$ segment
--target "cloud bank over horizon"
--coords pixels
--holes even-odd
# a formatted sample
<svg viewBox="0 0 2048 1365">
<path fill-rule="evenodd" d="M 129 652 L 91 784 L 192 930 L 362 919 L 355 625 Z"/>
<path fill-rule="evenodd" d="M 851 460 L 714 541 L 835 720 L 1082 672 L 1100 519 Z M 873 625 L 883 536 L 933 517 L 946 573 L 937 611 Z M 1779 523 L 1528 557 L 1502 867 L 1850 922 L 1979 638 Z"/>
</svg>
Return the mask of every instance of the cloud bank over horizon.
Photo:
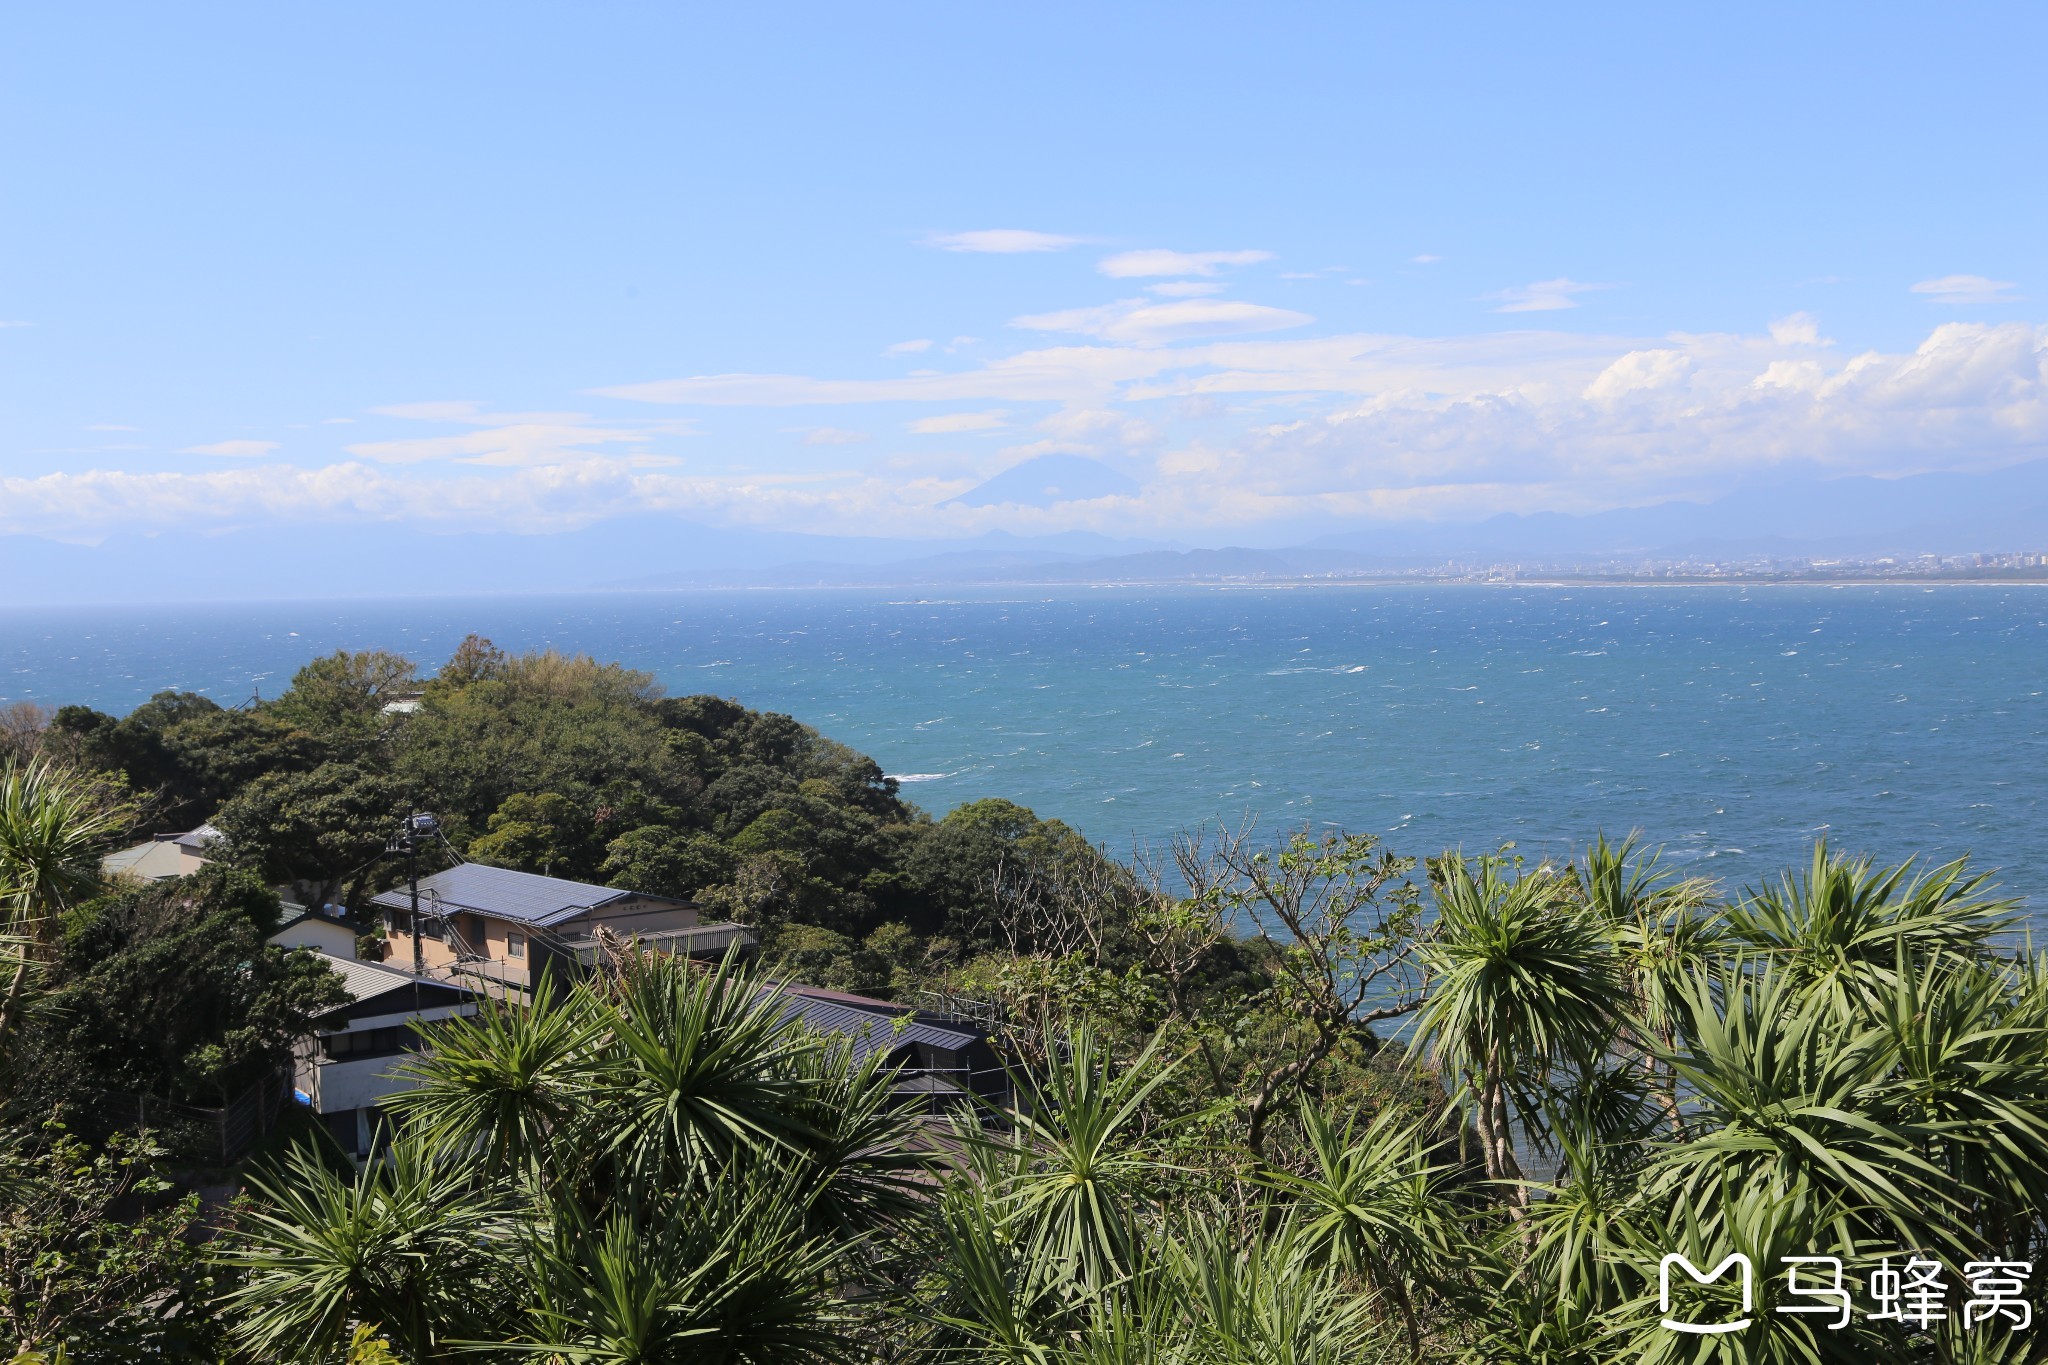
<svg viewBox="0 0 2048 1365">
<path fill-rule="evenodd" d="M 1584 512 L 1714 494 L 1761 477 L 1974 471 L 2048 454 L 2048 326 L 2030 322 L 1939 321 L 1911 351 L 1851 350 L 1826 337 L 1814 316 L 1792 312 L 1742 334 L 1511 329 L 1436 336 L 1318 331 L 1311 312 L 1220 294 L 1276 285 L 1240 272 L 1275 260 L 1268 250 L 1160 250 L 1118 251 L 1074 276 L 1198 283 L 1203 287 L 1018 315 L 999 328 L 1013 343 L 895 343 L 842 374 L 705 373 L 601 385 L 576 397 L 580 410 L 503 410 L 472 400 L 399 401 L 299 429 L 362 428 L 327 438 L 265 433 L 179 447 L 197 466 L 153 469 L 139 458 L 0 478 L 0 532 L 86 542 L 134 530 L 227 528 L 259 522 L 401 521 L 442 529 L 565 530 L 650 511 L 723 526 L 908 537 L 1091 530 L 1215 540 L 1404 519 L 1468 521 L 1505 511 Z M 1136 491 L 1034 506 L 960 499 L 993 475 L 1049 453 L 1097 460 Z M 1061 251 L 1083 239 L 1006 228 L 929 239 L 941 251 L 998 256 Z M 1559 277 L 1489 295 L 1503 313 L 1562 312 L 1599 286 Z M 1911 286 L 1914 295 L 1956 306 L 2008 299 L 2013 285 L 1954 274 Z M 935 319 L 982 329 L 991 319 Z"/>
<path fill-rule="evenodd" d="M 15 562 L 60 569 L 74 544 L 165 532 L 347 546 L 347 527 L 571 534 L 636 518 L 653 545 L 674 525 L 928 543 L 1000 533 L 1267 547 L 1386 525 L 1477 522 L 1500 513 L 1591 513 L 1857 476 L 1918 476 L 1990 499 L 1970 473 L 2047 458 L 2048 182 L 2013 171 L 2038 159 L 2036 75 L 2048 9 L 1844 18 L 1830 11 L 1565 13 L 1320 9 L 1222 29 L 1120 10 L 815 10 L 801 25 L 744 7 L 644 7 L 624 26 L 572 6 L 502 14 L 462 3 L 421 12 L 397 46 L 385 26 L 326 11 L 130 7 L 113 27 L 61 5 L 24 11 L 17 47 L 56 54 L 0 83 L 0 115 L 38 131 L 8 163 L 19 211 L 0 220 L 0 521 Z"/>
</svg>

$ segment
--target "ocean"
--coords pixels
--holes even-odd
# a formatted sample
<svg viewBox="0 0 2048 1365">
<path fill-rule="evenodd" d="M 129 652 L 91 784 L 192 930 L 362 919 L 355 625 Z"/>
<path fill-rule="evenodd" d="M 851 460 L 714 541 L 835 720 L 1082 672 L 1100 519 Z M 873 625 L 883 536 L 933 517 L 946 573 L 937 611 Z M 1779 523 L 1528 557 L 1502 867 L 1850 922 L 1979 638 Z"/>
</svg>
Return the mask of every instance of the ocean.
<svg viewBox="0 0 2048 1365">
<path fill-rule="evenodd" d="M 1815 837 L 1886 859 L 1970 853 L 2011 891 L 2048 907 L 2048 589 L 2027 585 L 1399 586 L 990 589 L 927 595 L 905 591 L 738 591 L 0 610 L 0 699 L 86 703 L 118 714 L 165 687 L 201 691 L 227 704 L 281 691 L 299 664 L 336 648 L 388 647 L 432 668 L 471 630 L 512 651 L 551 646 L 649 670 L 673 693 L 711 692 L 798 718 L 875 757 L 927 811 L 998 795 L 1070 823 L 1117 854 L 1204 821 L 1371 832 L 1407 855 L 1514 845 L 1529 856 L 1564 856 L 1599 832 L 1641 831 L 1674 865 L 1740 886 L 1802 862 Z"/>
</svg>

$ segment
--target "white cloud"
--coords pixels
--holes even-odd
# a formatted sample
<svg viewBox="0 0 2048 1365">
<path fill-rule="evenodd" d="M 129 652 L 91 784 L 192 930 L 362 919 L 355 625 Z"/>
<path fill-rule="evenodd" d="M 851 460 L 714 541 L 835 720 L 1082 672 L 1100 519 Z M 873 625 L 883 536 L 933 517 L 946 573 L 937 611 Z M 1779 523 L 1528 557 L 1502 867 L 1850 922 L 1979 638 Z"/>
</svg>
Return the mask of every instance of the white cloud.
<svg viewBox="0 0 2048 1365">
<path fill-rule="evenodd" d="M 922 338 L 894 343 L 886 348 L 885 355 L 903 355 L 920 353 L 930 349 L 933 344 L 932 339 Z"/>
<path fill-rule="evenodd" d="M 1910 286 L 1910 292 L 1924 296 L 1930 302 L 1941 304 L 1982 304 L 2014 301 L 2016 285 L 2012 282 L 1993 280 L 1980 275 L 1953 274 L 1919 282 Z"/>
<path fill-rule="evenodd" d="M 885 380 L 835 380 L 783 374 L 732 374 L 697 376 L 595 389 L 598 396 L 650 403 L 773 407 L 882 402 L 949 402 L 984 400 L 1072 402 L 1112 392 L 1118 383 L 1159 373 L 1175 364 L 1170 353 L 1137 351 L 1125 347 L 1073 346 L 1029 351 L 998 359 L 978 369 L 952 373 L 931 372 Z"/>
<path fill-rule="evenodd" d="M 827 446 L 859 443 L 871 439 L 867 432 L 825 426 L 812 428 L 797 428 L 793 430 L 803 432 L 803 444 L 810 446 Z"/>
<path fill-rule="evenodd" d="M 1424 253 L 1411 257 L 1411 263 L 1422 265 L 1434 264 L 1440 262 L 1443 258 L 1439 255 Z"/>
<path fill-rule="evenodd" d="M 593 454 L 596 447 L 615 445 L 643 445 L 662 436 L 688 434 L 688 425 L 674 423 L 613 425 L 576 412 L 494 413 L 472 400 L 412 402 L 373 409 L 379 415 L 432 423 L 468 426 L 475 429 L 451 434 L 362 442 L 344 447 L 349 454 L 386 464 L 411 464 L 444 460 L 487 466 L 532 467 L 560 463 Z M 672 463 L 672 458 L 639 451 L 624 457 L 642 464 Z"/>
<path fill-rule="evenodd" d="M 1562 277 L 1501 290 L 1485 298 L 1501 302 L 1495 312 L 1512 313 L 1565 310 L 1578 307 L 1577 296 L 1584 293 L 1608 289 L 1613 285 L 1579 282 Z"/>
<path fill-rule="evenodd" d="M 951 413 L 916 420 L 909 424 L 909 431 L 918 434 L 951 434 L 991 430 L 1006 426 L 1007 414 L 1003 410 L 992 411 Z"/>
<path fill-rule="evenodd" d="M 1891 474 L 1973 468 L 2048 455 L 2048 328 L 2026 323 L 1941 325 L 1905 352 L 1841 352 L 1800 314 L 1742 333 L 1634 335 L 1527 329 L 1427 337 L 1381 334 L 1180 336 L 1197 318 L 1147 324 L 1142 310 L 1257 307 L 1221 299 L 1129 300 L 1060 320 L 1087 333 L 1086 344 L 1033 347 L 955 372 L 854 380 L 792 375 L 699 376 L 613 390 L 636 401 L 778 408 L 823 404 L 902 404 L 876 420 L 927 433 L 1014 432 L 1011 459 L 1055 450 L 1148 464 L 1141 495 L 1113 509 L 994 510 L 939 506 L 976 481 L 960 452 L 982 441 L 929 442 L 949 455 L 823 471 L 786 445 L 759 468 L 668 470 L 646 445 L 681 429 L 673 421 L 615 422 L 575 413 L 496 412 L 476 403 L 404 404 L 396 420 L 441 423 L 413 440 L 363 442 L 347 462 L 313 470 L 259 459 L 205 472 L 87 470 L 0 481 L 0 529 L 83 536 L 97 527 L 220 526 L 260 519 L 386 519 L 445 526 L 565 527 L 627 512 L 674 508 L 702 521 L 848 534 L 953 535 L 994 528 L 1164 534 L 1339 518 L 1479 516 L 1498 509 L 1580 511 L 1716 492 L 1748 470 Z M 827 447 L 859 437 L 838 427 L 802 426 L 803 444 Z M 419 460 L 469 460 L 489 467 L 398 467 Z"/>
<path fill-rule="evenodd" d="M 1810 313 L 1796 312 L 1785 317 L 1772 321 L 1769 327 L 1769 335 L 1775 343 L 1785 346 L 1815 346 L 1832 344 L 1820 336 L 1817 319 Z"/>
<path fill-rule="evenodd" d="M 177 453 L 184 454 L 238 458 L 256 458 L 266 456 L 280 448 L 279 443 L 259 440 L 226 440 L 217 442 L 181 448 Z"/>
<path fill-rule="evenodd" d="M 1614 403 L 1632 394 L 1666 388 L 1683 381 L 1693 367 L 1693 359 L 1681 351 L 1670 349 L 1633 350 L 1614 362 L 1588 385 L 1584 396 L 1595 402 Z"/>
<path fill-rule="evenodd" d="M 1235 300 L 1193 299 L 1169 303 L 1150 303 L 1140 300 L 1015 318 L 1012 325 L 1034 330 L 1073 332 L 1096 336 L 1110 341 L 1151 344 L 1207 337 L 1285 330 L 1314 321 L 1309 314 Z"/>
<path fill-rule="evenodd" d="M 1078 244 L 1083 240 L 1076 237 L 1019 229 L 987 229 L 961 232 L 929 235 L 923 244 L 947 251 L 994 254 L 1015 254 L 1062 251 Z"/>
<path fill-rule="evenodd" d="M 1114 278 L 1197 275 L 1212 276 L 1223 266 L 1252 264 L 1272 259 L 1272 253 L 1260 250 L 1218 251 L 1188 253 L 1162 249 L 1150 249 L 1125 252 L 1108 257 L 1097 263 L 1101 274 Z"/>
<path fill-rule="evenodd" d="M 25 328 L 32 325 L 30 322 L 22 320 L 0 320 L 0 329 L 6 329 Z"/>
</svg>

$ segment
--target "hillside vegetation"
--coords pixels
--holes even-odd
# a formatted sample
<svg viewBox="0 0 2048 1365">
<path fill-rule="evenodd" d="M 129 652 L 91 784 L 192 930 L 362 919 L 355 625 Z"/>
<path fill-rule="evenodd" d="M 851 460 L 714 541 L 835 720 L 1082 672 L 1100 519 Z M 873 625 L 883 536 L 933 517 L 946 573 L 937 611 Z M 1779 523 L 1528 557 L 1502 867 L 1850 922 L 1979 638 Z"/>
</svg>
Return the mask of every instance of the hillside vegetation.
<svg viewBox="0 0 2048 1365">
<path fill-rule="evenodd" d="M 434 808 L 466 856 L 691 896 L 758 929 L 762 968 L 634 956 L 579 986 L 434 1026 L 388 1162 L 350 1171 L 312 1142 L 259 1163 L 246 1200 L 200 1244 L 196 1211 L 135 1202 L 154 1137 L 79 1140 L 42 1126 L 76 1101 L 10 1085 L 0 1238 L 0 1318 L 24 1344 L 94 1360 L 939 1362 L 943 1365 L 1352 1365 L 1356 1362 L 2017 1362 L 2033 1360 L 2034 1264 L 2048 1241 L 2048 961 L 2023 947 L 2018 907 L 1961 862 L 1935 868 L 1827 849 L 1769 883 L 1734 889 L 1675 875 L 1641 842 L 1595 839 L 1568 864 L 1446 855 L 1420 862 L 1345 833 L 1196 829 L 1119 861 L 1013 804 L 981 801 L 934 820 L 907 804 L 872 762 L 794 723 L 713 698 L 664 698 L 643 674 L 553 654 L 508 658 L 473 640 L 429 682 L 391 655 L 342 655 L 308 666 L 283 698 L 243 712 L 166 694 L 125 719 L 66 709 L 33 737 L 43 807 L 83 819 L 113 795 L 189 822 L 216 810 L 231 866 L 169 897 L 30 873 L 83 866 L 56 821 L 0 818 L 0 864 L 29 1006 L 4 1042 L 11 1079 L 72 1048 L 91 993 L 166 976 L 158 945 L 216 915 L 235 934 L 267 914 L 261 878 L 352 903 L 396 875 L 380 849 L 399 813 Z M 1012 1111 L 919 1115 L 891 1103 L 891 1078 L 777 1010 L 756 971 L 877 991 L 972 996 L 1000 1017 L 1024 1102 Z M 308 1007 L 305 981 L 278 966 L 205 975 L 187 995 L 133 991 L 120 1075 L 210 1084 L 227 1040 Z M 1740 1255 L 1753 1271 L 1703 1284 L 1659 1268 L 1674 1253 L 1705 1275 Z M 190 1026 L 190 998 L 244 1032 Z M 93 965 L 92 944 L 134 969 L 118 980 Z M 247 977 L 270 1004 L 216 989 Z"/>
</svg>

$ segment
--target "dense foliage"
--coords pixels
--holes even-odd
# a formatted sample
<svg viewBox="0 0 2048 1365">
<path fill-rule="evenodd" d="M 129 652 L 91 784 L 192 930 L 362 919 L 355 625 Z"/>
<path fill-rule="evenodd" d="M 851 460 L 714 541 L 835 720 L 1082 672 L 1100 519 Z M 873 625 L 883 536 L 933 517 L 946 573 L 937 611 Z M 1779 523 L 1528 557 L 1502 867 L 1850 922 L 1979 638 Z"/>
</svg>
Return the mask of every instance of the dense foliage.
<svg viewBox="0 0 2048 1365">
<path fill-rule="evenodd" d="M 269 878 L 348 904 L 393 876 L 381 842 L 404 810 L 433 808 L 465 856 L 691 897 L 759 932 L 764 976 L 626 955 L 582 986 L 435 1026 L 388 1161 L 355 1172 L 310 1146 L 259 1166 L 200 1283 L 161 1232 L 186 1215 L 95 1194 L 132 1146 L 87 1150 L 24 1126 L 9 1170 L 71 1160 L 71 1195 L 0 1186 L 15 1229 L 75 1216 L 77 1258 L 134 1266 L 137 1300 L 77 1300 L 76 1322 L 14 1329 L 28 1346 L 65 1340 L 80 1359 L 129 1359 L 103 1342 L 212 1293 L 218 1343 L 146 1337 L 161 1358 L 350 1360 L 1148 1362 L 2024 1361 L 2035 1356 L 1986 1263 L 2032 1266 L 2048 1240 L 2048 962 L 2020 946 L 2017 909 L 1963 864 L 1882 866 L 1817 845 L 1807 867 L 1739 891 L 1672 875 L 1641 845 L 1598 840 L 1568 865 L 1449 855 L 1420 865 L 1360 835 L 1198 830 L 1120 862 L 1010 802 L 980 801 L 934 821 L 907 804 L 874 764 L 794 722 L 710 697 L 666 698 L 640 673 L 549 653 L 512 659 L 473 639 L 429 681 L 389 654 L 338 655 L 308 667 L 284 697 L 241 712 L 169 694 L 122 721 L 68 709 L 17 751 L 39 767 L 0 817 L 0 881 L 14 933 L 13 1077 L 70 1054 L 198 1091 L 265 1053 L 317 999 L 316 981 L 275 962 L 201 944 L 260 941 Z M 1021 1087 L 1014 1109 L 915 1116 L 892 1105 L 893 1078 L 791 1023 L 773 999 L 772 976 L 877 992 L 952 996 L 997 1019 Z M 120 825 L 108 796 L 216 820 L 232 867 L 166 892 L 98 888 L 88 854 Z M 1755 1268 L 1747 1311 L 1732 1279 L 1659 1281 L 1669 1253 L 1707 1273 L 1738 1252 Z M 1913 1264 L 1943 1287 L 1882 1317 L 1884 1276 Z M 127 1001 L 128 1022 L 83 1017 L 100 995 Z M 1708 1335 L 1670 1331 L 1664 1318 L 1742 1327 Z M 1842 1321 L 1823 1264 L 1784 1257 L 1839 1258 Z"/>
<path fill-rule="evenodd" d="M 781 714 L 755 712 L 715 696 L 666 697 L 646 673 L 549 652 L 510 657 L 474 636 L 424 682 L 411 662 L 385 652 L 340 653 L 305 666 L 282 696 L 230 711 L 197 694 L 162 693 L 123 719 L 71 706 L 53 715 L 42 747 L 82 766 L 120 775 L 169 828 L 209 820 L 226 835 L 225 856 L 313 904 L 357 905 L 400 873 L 381 853 L 399 818 L 412 809 L 440 816 L 452 853 L 502 866 L 701 900 L 708 914 L 739 919 L 826 984 L 889 993 L 1008 941 L 994 917 L 1000 887 L 1115 872 L 1084 839 L 1007 801 L 976 802 L 936 822 L 908 804 L 874 762 Z"/>
<path fill-rule="evenodd" d="M 640 962 L 616 984 L 450 1026 L 422 1061 L 401 1160 L 350 1185 L 301 1167 L 276 1178 L 234 1244 L 244 1336 L 265 1346 L 303 1338 L 329 1353 L 368 1323 L 411 1360 L 454 1359 L 457 1338 L 604 1361 L 916 1359 L 954 1363 L 1474 1361 L 2016 1361 L 2036 1358 L 2014 1311 L 1985 1317 L 1991 1261 L 2030 1266 L 2042 1252 L 2048 1193 L 2048 962 L 2002 951 L 2013 909 L 1961 866 L 1883 869 L 1818 848 L 1808 869 L 1726 904 L 1629 847 L 1599 843 L 1568 868 L 1446 857 L 1413 889 L 1368 844 L 1302 837 L 1275 846 L 1205 845 L 1212 879 L 1199 895 L 1159 899 L 1121 933 L 1180 946 L 1181 981 L 1200 973 L 1207 943 L 1232 954 L 1224 917 L 1257 913 L 1277 929 L 1253 999 L 1176 1007 L 1167 974 L 1140 963 L 1110 975 L 1083 949 L 1060 964 L 1019 954 L 1017 984 L 1059 980 L 1019 1108 L 950 1122 L 890 1120 L 877 1082 L 792 1031 L 745 978 Z M 444 1226 L 461 1246 L 461 1279 L 524 1286 L 494 1320 L 478 1322 L 472 1296 L 411 1282 L 397 1250 Z M 1705 1274 L 1734 1251 L 1752 1258 L 1752 1306 L 1741 1309 L 1732 1277 L 1659 1295 L 1659 1261 L 1676 1252 Z M 1892 1317 L 1874 1316 L 1885 1266 L 1934 1266 L 1945 1288 Z M 1349 1018 L 1382 1014 L 1382 1033 L 1314 1018 L 1328 990 Z M 1840 1259 L 1840 1300 L 1824 1267 L 1789 1280 L 1784 1256 Z M 423 1224 L 359 1234 L 366 1202 Z M 1254 1138 L 1260 1097 L 1289 1074 L 1297 1080 Z M 1717 1336 L 1670 1331 L 1667 1318 L 1748 1325 Z M 1330 1028 L 1342 1035 L 1317 1064 L 1294 1071 Z"/>
<path fill-rule="evenodd" d="M 117 886 L 65 913 L 50 967 L 13 1051 L 10 1091 L 15 1108 L 65 1112 L 73 1126 L 87 1131 L 115 1114 L 132 1123 L 152 1099 L 197 1106 L 223 1106 L 289 1067 L 294 1044 L 308 1033 L 310 1017 L 344 1000 L 338 976 L 317 956 L 265 943 L 280 917 L 278 897 L 248 872 L 209 866 L 186 879 Z"/>
</svg>

